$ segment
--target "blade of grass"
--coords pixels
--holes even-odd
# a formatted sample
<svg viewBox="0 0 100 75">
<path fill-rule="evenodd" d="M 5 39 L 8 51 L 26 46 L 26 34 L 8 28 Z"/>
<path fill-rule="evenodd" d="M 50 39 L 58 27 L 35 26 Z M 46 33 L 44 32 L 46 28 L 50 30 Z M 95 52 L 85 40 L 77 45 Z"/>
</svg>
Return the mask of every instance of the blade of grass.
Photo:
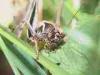
<svg viewBox="0 0 100 75">
<path fill-rule="evenodd" d="M 10 42 L 7 40 L 3 38 L 6 44 L 6 45 L 9 50 L 10 51 L 6 51 L 6 53 L 10 54 L 7 56 L 11 56 L 9 57 L 13 60 L 12 61 L 18 69 L 18 71 L 19 69 L 22 74 L 23 72 L 23 75 L 46 75 L 44 71 L 43 73 L 43 71 L 39 66 L 28 54 L 21 51 L 22 52 L 18 52 L 18 48 L 17 50 L 14 45 Z M 22 50 L 21 48 L 20 50 Z M 3 50 L 4 50 L 4 49 L 3 48 Z"/>
<path fill-rule="evenodd" d="M 0 38 L 0 44 L 1 42 L 0 47 L 1 48 L 9 63 L 15 75 L 20 75 L 20 73 L 16 67 L 15 66 L 8 52 L 8 49 L 5 44 L 1 37 Z"/>
</svg>

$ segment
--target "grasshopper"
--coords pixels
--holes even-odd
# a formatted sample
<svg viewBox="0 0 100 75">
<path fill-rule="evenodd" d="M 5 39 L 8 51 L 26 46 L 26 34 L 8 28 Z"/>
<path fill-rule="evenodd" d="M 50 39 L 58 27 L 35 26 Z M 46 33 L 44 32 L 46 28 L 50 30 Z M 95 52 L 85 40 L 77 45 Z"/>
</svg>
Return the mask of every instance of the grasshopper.
<svg viewBox="0 0 100 75">
<path fill-rule="evenodd" d="M 43 10 L 42 12 L 43 8 L 43 0 L 31 0 L 26 14 L 24 18 L 22 24 L 21 22 L 20 28 L 18 28 L 17 32 L 16 30 L 16 34 L 19 38 L 20 37 L 22 30 L 23 27 L 25 27 L 23 26 L 27 24 L 28 28 L 29 38 L 31 41 L 32 42 L 36 45 L 35 46 L 37 53 L 37 59 L 39 58 L 39 54 L 42 49 L 46 49 L 50 51 L 55 51 L 55 49 L 59 47 L 63 42 L 64 44 L 64 39 L 65 35 L 61 29 L 60 24 L 60 19 L 61 13 L 62 9 L 61 11 L 64 1 L 62 0 L 60 0 L 59 6 L 57 7 L 59 7 L 57 13 L 56 17 L 56 21 L 55 22 L 45 21 L 47 20 L 42 20 L 42 16 Z"/>
</svg>

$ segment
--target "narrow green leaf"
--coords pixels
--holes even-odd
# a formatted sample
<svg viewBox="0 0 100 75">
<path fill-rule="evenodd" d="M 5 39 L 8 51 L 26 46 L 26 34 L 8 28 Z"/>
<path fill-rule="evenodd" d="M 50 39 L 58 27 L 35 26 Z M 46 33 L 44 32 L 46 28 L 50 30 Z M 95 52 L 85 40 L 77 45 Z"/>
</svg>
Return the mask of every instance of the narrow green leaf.
<svg viewBox="0 0 100 75">
<path fill-rule="evenodd" d="M 2 50 L 8 61 L 15 75 L 20 75 L 20 73 L 17 68 L 16 68 L 14 63 L 13 62 L 11 58 L 11 55 L 9 55 L 8 49 L 5 44 L 1 37 L 0 38 L 0 43 L 1 41 L 0 47 Z"/>
<path fill-rule="evenodd" d="M 19 71 L 20 69 L 21 73 L 23 73 L 25 75 L 34 75 L 32 74 L 37 75 L 46 75 L 44 71 L 43 73 L 43 71 L 39 66 L 32 58 L 33 57 L 31 57 L 26 53 L 21 51 L 21 52 L 10 42 L 6 40 L 4 40 L 6 44 L 6 45 L 8 48 L 10 50 L 5 52 L 9 54 L 8 57 L 10 56 L 10 58 L 11 58 L 13 63 L 18 69 Z M 21 47 L 20 50 L 22 50 Z M 6 54 L 5 53 L 5 55 L 6 55 Z"/>
</svg>

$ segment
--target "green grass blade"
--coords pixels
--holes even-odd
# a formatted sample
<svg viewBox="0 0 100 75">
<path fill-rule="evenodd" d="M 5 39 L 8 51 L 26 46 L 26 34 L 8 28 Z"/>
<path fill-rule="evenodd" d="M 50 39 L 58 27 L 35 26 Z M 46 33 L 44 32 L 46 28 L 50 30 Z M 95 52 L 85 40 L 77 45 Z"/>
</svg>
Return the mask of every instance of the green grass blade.
<svg viewBox="0 0 100 75">
<path fill-rule="evenodd" d="M 4 39 L 5 42 L 7 47 L 7 48 L 10 50 L 5 52 L 9 54 L 8 56 L 10 56 L 10 58 L 11 58 L 13 63 L 18 69 L 18 71 L 19 69 L 21 73 L 25 75 L 46 75 L 44 71 L 43 73 L 43 71 L 39 66 L 32 58 L 32 56 L 31 58 L 28 54 L 21 51 L 20 53 L 18 50 L 19 49 L 15 49 L 17 48 L 10 42 Z M 22 50 L 21 48 L 20 50 Z M 3 50 L 4 50 L 4 49 L 3 48 Z M 5 53 L 5 55 L 6 55 L 6 54 Z"/>
<path fill-rule="evenodd" d="M 5 44 L 2 38 L 0 36 L 0 43 L 1 41 L 0 47 L 2 50 L 8 61 L 15 75 L 20 75 L 20 73 L 16 67 L 15 66 L 9 54 L 8 49 Z"/>
</svg>

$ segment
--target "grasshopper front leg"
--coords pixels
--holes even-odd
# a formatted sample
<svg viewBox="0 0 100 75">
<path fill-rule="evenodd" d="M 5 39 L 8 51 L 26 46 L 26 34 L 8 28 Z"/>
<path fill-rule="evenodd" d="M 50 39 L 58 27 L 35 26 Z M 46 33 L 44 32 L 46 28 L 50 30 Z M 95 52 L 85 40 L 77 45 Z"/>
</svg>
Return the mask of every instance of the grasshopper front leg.
<svg viewBox="0 0 100 75">
<path fill-rule="evenodd" d="M 31 35 L 28 37 L 32 38 L 34 38 L 30 40 L 33 41 L 35 45 L 36 53 L 37 57 L 36 55 L 36 59 L 39 59 L 39 54 L 42 48 L 43 48 L 42 44 L 43 42 L 44 41 L 39 38 L 38 37 L 36 32 L 36 28 L 38 28 L 39 23 L 42 19 L 42 0 L 34 0 L 35 2 L 35 10 L 32 11 L 31 16 L 29 22 L 28 26 L 29 24 L 29 31 Z M 33 15 L 34 13 L 34 17 Z"/>
</svg>

